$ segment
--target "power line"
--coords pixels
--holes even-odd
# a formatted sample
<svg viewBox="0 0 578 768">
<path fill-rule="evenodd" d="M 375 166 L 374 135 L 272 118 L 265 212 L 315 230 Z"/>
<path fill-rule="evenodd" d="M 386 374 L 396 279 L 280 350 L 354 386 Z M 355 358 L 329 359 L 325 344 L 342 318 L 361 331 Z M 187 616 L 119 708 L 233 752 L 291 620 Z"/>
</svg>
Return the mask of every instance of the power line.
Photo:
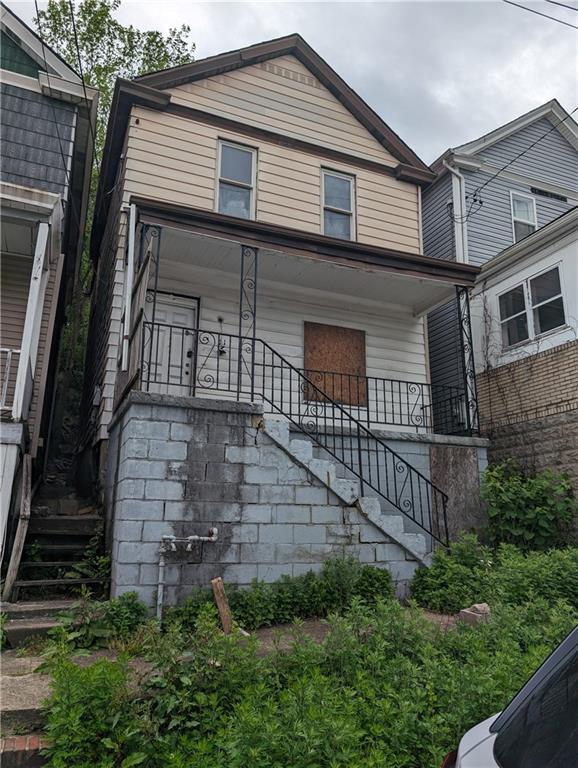
<svg viewBox="0 0 578 768">
<path fill-rule="evenodd" d="M 480 196 L 481 191 L 490 183 L 504 171 L 556 129 L 578 111 L 578 106 L 560 120 L 528 146 L 497 171 L 481 185 L 476 188 L 472 194 L 467 196 L 471 201 L 470 205 L 465 215 L 461 216 L 454 216 L 452 211 L 448 207 L 447 214 L 452 221 L 459 223 L 468 221 L 470 217 L 482 207 L 483 201 Z M 478 207 L 474 210 L 475 204 Z"/>
<path fill-rule="evenodd" d="M 578 26 L 571 23 L 555 17 L 551 16 L 539 11 L 525 6 L 517 3 L 512 0 L 503 0 L 504 3 L 508 4 L 543 17 L 559 23 L 572 28 L 578 30 Z"/>
<path fill-rule="evenodd" d="M 90 112 L 89 100 L 83 71 L 81 55 L 77 33 L 72 0 L 69 0 L 69 4 L 73 31 L 74 40 L 78 63 L 80 76 L 84 94 L 87 109 Z M 88 119 L 88 123 L 92 141 L 93 149 L 93 157 L 96 153 L 96 139 L 89 113 Z"/>
<path fill-rule="evenodd" d="M 578 106 L 555 124 L 547 131 L 518 154 L 495 173 L 482 185 L 474 191 L 474 196 L 480 192 L 495 178 L 545 138 L 567 120 L 570 119 L 573 114 L 578 111 Z"/>
<path fill-rule="evenodd" d="M 573 11 L 578 12 L 578 7 L 569 5 L 558 0 L 546 0 L 544 1 Z"/>
</svg>

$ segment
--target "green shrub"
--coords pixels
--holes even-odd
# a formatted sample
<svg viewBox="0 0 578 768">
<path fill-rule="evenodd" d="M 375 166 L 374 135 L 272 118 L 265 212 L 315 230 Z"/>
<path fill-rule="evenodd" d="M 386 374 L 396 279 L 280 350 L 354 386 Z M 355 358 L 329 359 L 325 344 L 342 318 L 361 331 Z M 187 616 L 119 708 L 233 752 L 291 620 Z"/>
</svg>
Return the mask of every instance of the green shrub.
<svg viewBox="0 0 578 768">
<path fill-rule="evenodd" d="M 325 562 L 319 575 L 311 572 L 295 577 L 285 576 L 272 584 L 256 581 L 247 589 L 240 589 L 230 586 L 225 587 L 233 617 L 238 624 L 248 629 L 275 624 L 287 623 L 299 618 L 318 617 L 326 616 L 331 612 L 345 609 L 356 596 L 368 603 L 393 597 L 394 592 L 391 577 L 388 571 L 361 564 L 353 558 L 333 558 Z M 167 614 L 168 621 L 177 621 L 186 627 L 193 627 L 202 606 L 213 603 L 212 591 L 196 589 L 179 607 L 170 610 Z"/>
<path fill-rule="evenodd" d="M 578 511 L 578 504 L 575 499 L 571 482 L 567 475 L 555 473 L 548 469 L 534 476 L 526 477 L 510 462 L 487 468 L 481 490 L 482 496 L 486 503 L 489 521 L 487 533 L 490 544 L 510 543 L 525 549 L 543 550 L 569 544 L 573 520 Z"/>
<path fill-rule="evenodd" d="M 520 604 L 536 599 L 544 599 L 551 603 L 561 599 L 578 609 L 578 548 L 525 553 L 512 545 L 502 545 L 495 551 L 479 544 L 475 536 L 468 535 L 450 546 L 449 550 L 439 550 L 435 552 L 431 567 L 418 570 L 411 584 L 411 596 L 420 605 L 435 611 L 454 613 L 477 602 Z"/>
<path fill-rule="evenodd" d="M 61 660 L 53 667 L 54 691 L 48 703 L 49 763 L 53 768 L 126 768 L 134 764 L 152 768 L 233 768 L 287 766 L 294 768 L 416 768 L 438 768 L 444 755 L 454 747 L 467 729 L 503 708 L 529 676 L 575 624 L 578 615 L 567 604 L 536 601 L 520 607 L 496 606 L 488 623 L 475 628 L 464 625 L 445 633 L 424 619 L 420 611 L 403 609 L 396 601 L 378 602 L 370 607 L 354 597 L 347 612 L 329 617 L 329 634 L 320 645 L 298 636 L 293 647 L 262 656 L 236 632 L 226 637 L 219 629 L 213 605 L 199 611 L 187 661 L 168 648 L 160 649 L 156 674 L 142 691 L 129 681 L 125 665 L 105 662 L 83 670 Z"/>
<path fill-rule="evenodd" d="M 94 601 L 86 596 L 64 613 L 59 616 L 59 625 L 49 633 L 54 639 L 66 641 L 74 646 L 84 648 L 107 645 L 114 640 L 126 640 L 148 617 L 148 609 L 139 599 L 137 593 L 129 592 L 108 601 Z"/>
</svg>

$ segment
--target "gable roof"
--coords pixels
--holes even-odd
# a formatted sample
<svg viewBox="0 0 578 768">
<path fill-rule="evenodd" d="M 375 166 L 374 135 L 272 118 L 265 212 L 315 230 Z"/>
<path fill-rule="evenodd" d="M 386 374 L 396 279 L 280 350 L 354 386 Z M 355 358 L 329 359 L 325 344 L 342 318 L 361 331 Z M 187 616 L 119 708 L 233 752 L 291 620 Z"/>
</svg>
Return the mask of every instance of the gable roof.
<svg viewBox="0 0 578 768">
<path fill-rule="evenodd" d="M 432 163 L 431 168 L 440 175 L 444 170 L 443 161 L 454 155 L 470 157 L 505 139 L 539 120 L 546 118 L 578 152 L 578 124 L 555 98 L 474 140 L 447 150 Z"/>
<path fill-rule="evenodd" d="M 91 256 L 96 263 L 105 226 L 132 105 L 140 105 L 157 111 L 170 110 L 177 114 L 185 113 L 199 120 L 206 120 L 210 116 L 202 111 L 171 104 L 171 94 L 165 91 L 170 88 L 285 55 L 294 55 L 327 88 L 390 153 L 401 162 L 393 167 L 370 162 L 376 169 L 417 185 L 426 186 L 435 178 L 433 172 L 334 71 L 297 33 L 285 37 L 138 77 L 131 81 L 119 78 L 116 82 L 110 113 L 97 194 L 91 240 Z M 259 128 L 262 138 L 285 143 L 290 141 L 296 146 L 308 144 Z M 235 125 L 223 118 L 211 113 L 211 122 L 218 122 L 226 128 L 234 129 Z M 356 157 L 355 162 L 369 164 L 361 158 Z"/>
<path fill-rule="evenodd" d="M 418 156 L 340 76 L 325 61 L 297 32 L 290 35 L 203 59 L 194 62 L 138 77 L 135 81 L 153 88 L 164 90 L 198 80 L 203 79 L 286 55 L 291 55 L 298 59 L 355 117 L 397 160 L 414 168 L 429 172 L 429 168 Z"/>
<path fill-rule="evenodd" d="M 40 70 L 47 71 L 48 75 L 55 75 L 68 81 L 80 84 L 81 80 L 78 74 L 29 27 L 2 2 L 0 2 L 0 21 L 2 30 L 18 45 L 29 58 L 36 62 Z"/>
</svg>

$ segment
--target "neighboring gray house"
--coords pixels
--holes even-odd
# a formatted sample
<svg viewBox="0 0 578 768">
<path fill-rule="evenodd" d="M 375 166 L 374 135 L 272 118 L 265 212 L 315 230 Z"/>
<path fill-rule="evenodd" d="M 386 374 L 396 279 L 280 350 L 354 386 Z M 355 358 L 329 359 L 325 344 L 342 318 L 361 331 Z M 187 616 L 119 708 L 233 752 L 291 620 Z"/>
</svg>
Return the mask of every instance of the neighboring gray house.
<svg viewBox="0 0 578 768">
<path fill-rule="evenodd" d="M 0 209 L 2 220 L 1 256 L 0 429 L 0 546 L 3 552 L 6 539 L 10 546 L 21 497 L 26 498 L 42 474 L 53 407 L 59 341 L 82 247 L 92 163 L 91 126 L 95 126 L 97 95 L 93 89 L 84 89 L 80 77 L 6 7 L 0 4 L 1 22 L 0 84 L 2 105 L 0 121 L 2 133 L 1 158 Z"/>
<path fill-rule="evenodd" d="M 423 230 L 424 252 L 428 256 L 480 266 L 506 248 L 547 224 L 578 204 L 578 125 L 555 99 L 472 142 L 448 150 L 431 165 L 438 177 L 423 193 Z M 453 300 L 428 315 L 428 335 L 431 381 L 433 389 L 464 384 L 464 370 L 457 301 Z M 455 413 L 455 433 L 462 430 L 463 415 Z"/>
</svg>

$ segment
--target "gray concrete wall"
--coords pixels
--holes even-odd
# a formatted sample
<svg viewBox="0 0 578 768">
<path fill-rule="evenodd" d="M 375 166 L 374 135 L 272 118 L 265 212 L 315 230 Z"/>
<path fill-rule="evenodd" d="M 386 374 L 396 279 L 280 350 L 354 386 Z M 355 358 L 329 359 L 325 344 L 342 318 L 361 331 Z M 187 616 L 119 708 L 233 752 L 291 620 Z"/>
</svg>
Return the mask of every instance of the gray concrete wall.
<svg viewBox="0 0 578 768">
<path fill-rule="evenodd" d="M 166 604 L 178 603 L 196 586 L 208 586 L 212 577 L 222 576 L 226 582 L 247 586 L 254 578 L 272 582 L 284 574 L 295 575 L 320 568 L 326 558 L 346 553 L 379 567 L 388 567 L 402 594 L 418 565 L 401 548 L 359 513 L 357 508 L 344 506 L 331 491 L 295 461 L 258 428 L 261 408 L 232 402 L 132 393 L 120 408 L 111 427 L 111 441 L 119 449 L 110 453 L 109 475 L 113 477 L 112 510 L 112 596 L 135 589 L 151 607 L 156 600 L 159 543 L 162 535 L 206 535 L 211 527 L 218 528 L 219 541 L 200 544 L 191 552 L 171 553 L 167 570 Z"/>
</svg>

